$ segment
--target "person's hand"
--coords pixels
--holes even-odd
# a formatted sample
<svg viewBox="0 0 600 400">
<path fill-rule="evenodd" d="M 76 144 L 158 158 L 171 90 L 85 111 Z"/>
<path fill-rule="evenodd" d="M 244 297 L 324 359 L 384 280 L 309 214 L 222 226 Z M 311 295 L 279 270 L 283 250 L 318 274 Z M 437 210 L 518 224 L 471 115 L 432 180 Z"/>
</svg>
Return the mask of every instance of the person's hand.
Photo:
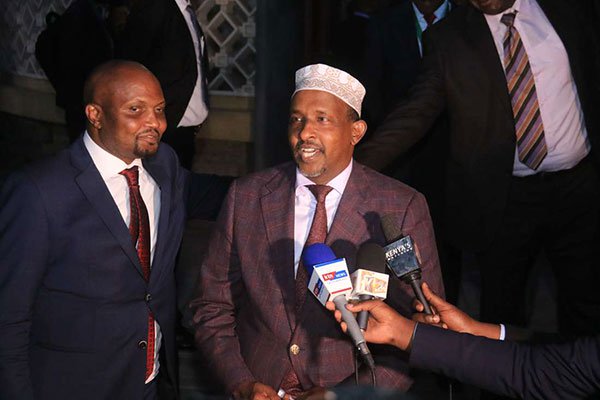
<svg viewBox="0 0 600 400">
<path fill-rule="evenodd" d="M 482 323 L 472 318 L 467 314 L 455 306 L 447 302 L 435 294 L 426 283 L 422 283 L 422 287 L 424 296 L 430 305 L 434 314 L 430 315 L 425 314 L 423 305 L 415 299 L 413 305 L 418 312 L 412 316 L 413 320 L 422 323 L 438 326 L 458 332 L 462 332 L 480 336 L 485 336 L 494 339 L 498 339 L 500 330 L 499 325 Z"/>
<path fill-rule="evenodd" d="M 271 387 L 265 384 L 255 381 L 242 382 L 234 391 L 233 394 L 233 398 L 237 400 L 280 400 L 280 398 L 275 390 Z M 289 395 L 287 395 L 283 398 L 286 400 L 290 399 Z"/>
<path fill-rule="evenodd" d="M 355 313 L 362 311 L 369 311 L 368 329 L 364 333 L 365 340 L 372 343 L 393 345 L 403 350 L 409 348 L 413 332 L 415 326 L 415 322 L 403 317 L 381 300 L 370 300 L 355 304 L 346 304 L 347 309 Z M 347 325 L 341 319 L 341 312 L 335 309 L 335 303 L 329 302 L 325 305 L 330 311 L 334 311 L 335 318 L 341 325 L 343 331 L 347 332 Z"/>
</svg>

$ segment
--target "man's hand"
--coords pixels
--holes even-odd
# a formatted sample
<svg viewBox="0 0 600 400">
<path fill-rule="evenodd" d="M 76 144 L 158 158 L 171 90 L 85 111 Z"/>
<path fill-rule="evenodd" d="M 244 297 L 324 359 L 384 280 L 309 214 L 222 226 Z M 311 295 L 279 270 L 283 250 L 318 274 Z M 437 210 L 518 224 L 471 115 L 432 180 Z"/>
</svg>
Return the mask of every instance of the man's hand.
<svg viewBox="0 0 600 400">
<path fill-rule="evenodd" d="M 245 382 L 239 385 L 233 393 L 234 399 L 239 400 L 280 400 L 280 398 L 275 390 L 271 387 L 265 384 L 255 381 L 248 381 L 250 382 Z M 285 400 L 289 400 L 290 398 L 287 394 L 284 398 Z"/>
<path fill-rule="evenodd" d="M 370 300 L 355 304 L 346 304 L 347 309 L 355 313 L 362 311 L 369 311 L 370 313 L 368 324 L 368 329 L 364 332 L 365 340 L 372 343 L 393 345 L 403 350 L 409 348 L 413 332 L 416 323 L 403 317 L 381 300 Z M 337 311 L 333 302 L 328 302 L 326 306 L 331 312 L 335 310 L 334 314 L 336 319 L 341 325 L 343 331 L 347 332 L 347 327 L 345 323 L 341 321 L 341 312 Z"/>
<path fill-rule="evenodd" d="M 415 299 L 413 305 L 418 312 L 412 316 L 413 320 L 422 323 L 439 326 L 458 332 L 468 333 L 479 336 L 484 336 L 493 339 L 499 339 L 500 331 L 499 325 L 483 323 L 472 318 L 467 314 L 455 306 L 447 302 L 438 296 L 430 289 L 426 283 L 422 283 L 422 287 L 424 296 L 430 305 L 434 314 L 430 315 L 425 314 L 423 306 L 419 301 Z"/>
</svg>

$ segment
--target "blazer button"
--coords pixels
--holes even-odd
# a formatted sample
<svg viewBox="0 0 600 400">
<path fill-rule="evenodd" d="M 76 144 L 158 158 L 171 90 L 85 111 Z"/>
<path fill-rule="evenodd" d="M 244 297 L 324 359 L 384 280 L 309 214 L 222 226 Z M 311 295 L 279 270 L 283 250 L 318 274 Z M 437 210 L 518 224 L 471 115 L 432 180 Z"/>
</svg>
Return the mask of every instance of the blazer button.
<svg viewBox="0 0 600 400">
<path fill-rule="evenodd" d="M 142 349 L 146 349 L 147 347 L 147 342 L 143 340 L 138 343 L 138 348 Z"/>
<path fill-rule="evenodd" d="M 290 347 L 290 352 L 294 355 L 298 355 L 300 351 L 300 347 L 296 344 L 292 344 Z"/>
<path fill-rule="evenodd" d="M 152 299 L 152 297 L 150 293 L 147 293 L 145 296 L 145 300 L 146 302 L 150 302 Z"/>
</svg>

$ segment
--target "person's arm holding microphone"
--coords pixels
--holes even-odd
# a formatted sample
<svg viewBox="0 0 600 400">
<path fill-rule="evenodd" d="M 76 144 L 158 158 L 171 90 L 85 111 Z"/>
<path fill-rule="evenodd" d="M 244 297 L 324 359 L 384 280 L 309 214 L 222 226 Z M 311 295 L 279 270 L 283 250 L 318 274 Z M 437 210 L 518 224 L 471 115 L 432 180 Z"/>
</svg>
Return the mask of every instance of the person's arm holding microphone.
<svg viewBox="0 0 600 400">
<path fill-rule="evenodd" d="M 424 285 L 423 290 L 428 302 L 435 308 L 435 315 L 416 314 L 415 318 L 425 323 L 420 323 L 403 317 L 381 301 L 373 300 L 347 306 L 350 311 L 357 312 L 365 310 L 370 312 L 368 328 L 364 336 L 368 342 L 392 345 L 410 353 L 409 364 L 413 367 L 429 370 L 502 395 L 526 399 L 580 399 L 600 391 L 600 336 L 585 338 L 561 344 L 534 346 L 512 341 L 490 340 L 500 338 L 500 325 L 483 323 L 473 319 L 454 306 L 440 299 Z M 436 323 L 441 326 L 431 326 L 426 323 Z"/>
</svg>

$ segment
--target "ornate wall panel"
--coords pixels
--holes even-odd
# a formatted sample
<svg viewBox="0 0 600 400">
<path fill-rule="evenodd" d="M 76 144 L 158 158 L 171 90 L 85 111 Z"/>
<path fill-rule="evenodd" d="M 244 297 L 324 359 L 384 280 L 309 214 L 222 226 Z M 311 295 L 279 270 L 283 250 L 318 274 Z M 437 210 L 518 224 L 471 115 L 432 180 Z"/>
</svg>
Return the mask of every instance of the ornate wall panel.
<svg viewBox="0 0 600 400">
<path fill-rule="evenodd" d="M 0 15 L 0 71 L 16 75 L 35 78 L 44 78 L 45 76 L 35 57 L 35 43 L 38 35 L 46 27 L 45 17 L 50 10 L 61 14 L 73 0 L 3 0 L 3 11 Z"/>
<path fill-rule="evenodd" d="M 255 18 L 256 10 L 256 0 L 204 0 L 197 9 L 197 14 L 208 42 L 210 59 L 209 86 L 211 93 L 224 95 L 253 96 L 255 91 L 254 80 L 256 69 L 255 60 L 256 50 L 254 41 L 256 32 Z"/>
</svg>

